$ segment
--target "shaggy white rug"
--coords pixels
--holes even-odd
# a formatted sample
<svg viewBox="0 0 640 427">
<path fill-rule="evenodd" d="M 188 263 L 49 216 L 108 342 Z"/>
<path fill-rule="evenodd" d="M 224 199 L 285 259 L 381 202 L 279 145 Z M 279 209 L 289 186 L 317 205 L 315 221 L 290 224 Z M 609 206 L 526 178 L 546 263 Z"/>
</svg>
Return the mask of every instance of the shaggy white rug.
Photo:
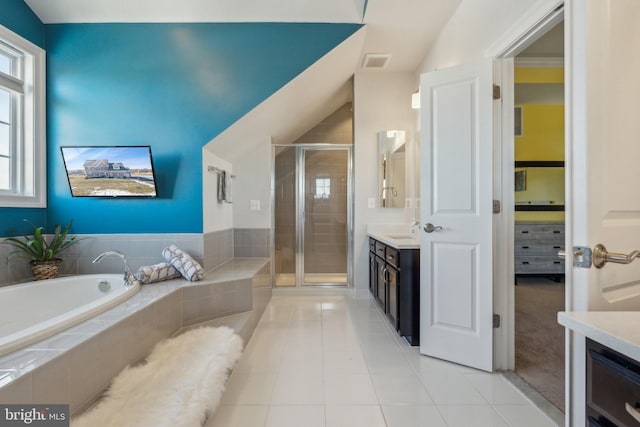
<svg viewBox="0 0 640 427">
<path fill-rule="evenodd" d="M 220 400 L 226 379 L 242 353 L 242 339 L 229 328 L 225 327 L 206 327 L 189 331 L 179 336 L 162 341 L 156 345 L 144 364 L 125 368 L 113 381 L 102 400 L 91 409 L 72 421 L 72 427 L 163 427 L 199 427 L 216 408 Z"/>
</svg>

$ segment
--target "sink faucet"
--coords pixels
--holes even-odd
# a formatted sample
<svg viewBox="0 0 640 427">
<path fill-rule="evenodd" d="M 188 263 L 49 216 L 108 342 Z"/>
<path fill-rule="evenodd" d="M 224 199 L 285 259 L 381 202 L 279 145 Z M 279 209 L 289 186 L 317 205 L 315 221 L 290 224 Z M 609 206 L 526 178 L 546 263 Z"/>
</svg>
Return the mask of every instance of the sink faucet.
<svg viewBox="0 0 640 427">
<path fill-rule="evenodd" d="M 416 234 L 417 231 L 419 227 L 420 223 L 420 221 L 418 220 L 414 220 L 410 225 L 410 230 L 412 234 Z"/>
<path fill-rule="evenodd" d="M 130 287 L 140 283 L 139 282 L 135 275 L 130 270 L 126 257 L 121 252 L 115 251 L 106 251 L 97 256 L 93 261 L 93 263 L 100 263 L 102 259 L 108 256 L 116 256 L 121 258 L 124 264 L 124 283 L 125 287 Z"/>
</svg>

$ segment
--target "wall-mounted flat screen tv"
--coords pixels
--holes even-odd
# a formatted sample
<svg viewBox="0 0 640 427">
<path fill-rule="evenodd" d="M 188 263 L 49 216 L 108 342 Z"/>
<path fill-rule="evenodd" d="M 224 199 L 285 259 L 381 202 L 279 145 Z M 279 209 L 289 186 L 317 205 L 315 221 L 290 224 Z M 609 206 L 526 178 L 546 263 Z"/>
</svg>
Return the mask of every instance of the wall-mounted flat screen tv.
<svg viewBox="0 0 640 427">
<path fill-rule="evenodd" d="M 61 150 L 72 197 L 157 197 L 157 190 L 151 150 L 151 146 L 62 146 Z"/>
</svg>

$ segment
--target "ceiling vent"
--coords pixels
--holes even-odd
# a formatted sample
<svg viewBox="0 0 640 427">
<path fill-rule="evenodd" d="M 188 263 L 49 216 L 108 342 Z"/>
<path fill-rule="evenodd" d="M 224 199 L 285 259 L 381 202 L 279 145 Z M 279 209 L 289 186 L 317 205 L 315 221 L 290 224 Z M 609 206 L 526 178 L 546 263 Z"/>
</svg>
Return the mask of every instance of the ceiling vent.
<svg viewBox="0 0 640 427">
<path fill-rule="evenodd" d="M 365 69 L 382 69 L 386 67 L 391 57 L 391 54 L 366 54 L 362 66 Z"/>
</svg>

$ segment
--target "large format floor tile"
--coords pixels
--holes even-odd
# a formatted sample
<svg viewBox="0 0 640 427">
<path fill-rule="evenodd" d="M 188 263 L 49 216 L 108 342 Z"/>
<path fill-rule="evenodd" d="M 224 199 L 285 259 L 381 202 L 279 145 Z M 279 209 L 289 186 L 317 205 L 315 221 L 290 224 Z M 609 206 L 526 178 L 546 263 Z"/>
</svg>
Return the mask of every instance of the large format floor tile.
<svg viewBox="0 0 640 427">
<path fill-rule="evenodd" d="M 393 330 L 375 302 L 370 300 L 341 297 L 283 296 L 273 297 L 227 384 L 220 407 L 207 421 L 206 427 L 283 427 L 294 426 L 317 427 L 415 427 L 468 427 L 554 427 L 553 422 L 499 374 L 492 374 L 421 355 L 417 347 L 412 347 Z"/>
</svg>

